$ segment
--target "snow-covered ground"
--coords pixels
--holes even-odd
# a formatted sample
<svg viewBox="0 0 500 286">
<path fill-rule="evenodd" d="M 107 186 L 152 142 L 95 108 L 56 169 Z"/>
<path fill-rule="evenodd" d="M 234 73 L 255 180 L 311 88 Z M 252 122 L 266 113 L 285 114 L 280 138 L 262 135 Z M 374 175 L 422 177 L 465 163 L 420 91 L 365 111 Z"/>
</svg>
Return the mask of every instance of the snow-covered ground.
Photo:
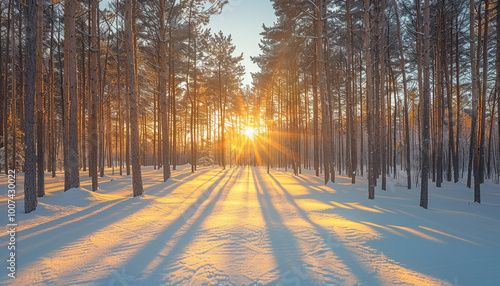
<svg viewBox="0 0 500 286">
<path fill-rule="evenodd" d="M 143 169 L 145 195 L 133 199 L 130 176 L 108 175 L 100 179 L 100 192 L 91 193 L 89 178 L 82 173 L 82 188 L 62 192 L 63 176 L 54 179 L 47 176 L 47 195 L 40 199 L 37 211 L 24 215 L 22 195 L 22 177 L 17 190 L 16 279 L 7 277 L 8 240 L 7 227 L 0 237 L 0 251 L 2 262 L 0 284 L 27 285 L 342 285 L 500 285 L 500 186 L 488 182 L 482 186 L 482 204 L 472 204 L 473 192 L 462 183 L 444 183 L 441 189 L 431 184 L 428 211 L 419 207 L 419 189 L 407 190 L 398 180 L 388 179 L 388 191 L 376 190 L 376 200 L 368 200 L 366 181 L 361 179 L 353 186 L 346 177 L 337 177 L 337 182 L 324 186 L 321 179 L 308 174 L 295 177 L 288 173 L 273 170 L 269 176 L 264 168 L 201 168 L 193 175 L 188 165 L 173 172 L 173 179 L 163 184 L 161 172 L 148 167 Z M 5 175 L 0 175 L 0 214 L 7 225 L 7 180 Z"/>
</svg>

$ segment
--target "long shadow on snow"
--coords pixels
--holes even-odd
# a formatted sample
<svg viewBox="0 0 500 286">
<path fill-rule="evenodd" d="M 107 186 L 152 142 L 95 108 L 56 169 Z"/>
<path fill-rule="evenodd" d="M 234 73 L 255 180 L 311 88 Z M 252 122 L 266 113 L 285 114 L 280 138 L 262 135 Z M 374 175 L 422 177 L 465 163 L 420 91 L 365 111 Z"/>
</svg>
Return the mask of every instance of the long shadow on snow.
<svg viewBox="0 0 500 286">
<path fill-rule="evenodd" d="M 131 198 L 121 200 L 114 205 L 102 211 L 97 211 L 106 201 L 88 209 L 69 216 L 77 218 L 70 223 L 57 228 L 57 236 L 52 234 L 53 229 L 48 232 L 44 232 L 29 238 L 19 241 L 22 251 L 28 251 L 34 261 L 50 252 L 55 250 L 44 246 L 54 241 L 54 237 L 57 237 L 58 244 L 59 249 L 91 233 L 97 232 L 117 221 L 133 215 L 137 212 L 141 211 L 143 207 L 150 203 L 150 200 L 136 200 Z M 116 214 L 129 211 L 127 207 L 133 207 L 134 212 L 128 213 L 126 217 L 121 216 Z M 36 227 L 36 230 L 30 229 L 35 232 L 47 227 L 47 223 Z M 76 219 L 80 216 L 83 214 L 92 214 L 81 220 Z M 53 224 L 57 225 L 56 221 L 65 220 L 69 220 L 67 216 L 56 220 Z M 79 231 L 75 231 L 75 222 L 78 222 L 78 226 Z M 145 194 L 149 188 L 154 188 L 159 186 L 155 185 L 145 189 Z M 99 215 L 100 219 L 95 219 L 94 215 Z M 20 260 L 20 270 L 24 264 Z M 23 235 L 21 231 L 20 238 Z M 202 175 L 201 173 L 196 176 Z M 219 174 L 218 172 L 214 177 Z"/>
<path fill-rule="evenodd" d="M 184 215 L 180 215 L 176 220 L 171 223 L 154 239 L 142 247 L 140 252 L 136 253 L 133 257 L 129 258 L 123 269 L 132 269 L 136 273 L 143 273 L 144 269 L 157 257 L 160 256 L 158 246 L 157 241 L 166 242 L 162 246 L 178 232 L 184 225 L 188 223 Z M 224 184 L 219 189 L 217 193 L 213 198 L 205 207 L 188 228 L 178 239 L 176 243 L 168 254 L 162 258 L 162 262 L 155 268 L 159 269 L 163 263 L 164 266 L 172 262 L 168 260 L 182 253 L 185 248 L 193 239 L 198 228 L 206 219 L 213 210 L 216 204 L 219 200 L 224 190 L 234 184 L 235 178 L 230 186 L 229 183 L 233 177 L 236 168 L 234 168 Z M 218 180 L 211 184 L 201 196 L 202 200 L 198 199 L 193 205 L 198 204 L 200 209 L 202 204 L 210 198 L 214 190 L 226 176 L 229 170 L 225 170 L 223 175 L 220 176 Z M 142 284 L 148 280 L 158 278 L 153 276 L 158 272 L 153 272 L 152 276 L 146 277 L 145 281 L 141 281 Z M 154 283 L 159 282 L 155 280 L 149 282 Z M 141 261 L 140 265 L 137 264 L 137 261 Z M 195 212 L 199 212 L 198 208 Z M 188 280 L 188 277 L 183 278 Z"/>
<path fill-rule="evenodd" d="M 338 256 L 341 261 L 343 261 L 346 266 L 348 266 L 352 274 L 354 274 L 359 281 L 373 281 L 369 274 L 363 270 L 364 266 L 356 262 L 352 263 L 356 258 L 349 250 L 344 247 L 336 247 L 331 243 L 327 242 L 328 236 L 332 234 L 327 230 L 321 226 L 312 221 L 304 210 L 298 206 L 293 197 L 281 184 L 272 174 L 269 174 L 269 178 L 270 178 L 275 182 L 276 186 L 280 188 L 289 202 L 295 207 L 304 220 L 308 222 L 312 226 L 313 226 L 317 233 L 319 233 L 323 239 L 325 244 L 329 246 L 332 252 Z M 372 274 L 375 275 L 376 273 Z"/>
<path fill-rule="evenodd" d="M 260 174 L 256 172 L 255 168 L 252 168 L 252 174 L 259 204 L 269 235 L 269 237 L 277 266 L 280 276 L 278 281 L 274 281 L 274 283 L 278 283 L 287 276 L 287 272 L 291 274 L 292 267 L 301 267 L 304 263 L 298 250 L 298 244 L 296 239 L 292 232 L 285 226 L 282 218 L 279 212 L 274 205 L 270 193 L 272 186 L 267 186 L 263 183 L 264 179 Z M 286 253 L 286 258 L 281 254 Z"/>
<path fill-rule="evenodd" d="M 54 227 L 51 231 L 58 228 L 68 226 L 76 222 L 80 222 L 100 213 L 104 211 L 107 213 L 119 207 L 119 209 L 123 209 L 123 204 L 130 201 L 132 205 L 136 201 L 131 201 L 132 197 L 125 197 L 122 199 L 118 199 L 111 201 L 103 201 L 93 206 L 63 217 L 58 218 L 54 220 L 48 221 L 38 225 L 19 231 L 18 232 L 19 237 L 27 236 L 42 230 Z M 162 194 L 167 195 L 178 186 L 182 184 L 182 182 L 176 182 L 169 181 L 165 182 L 162 182 L 144 189 L 144 193 L 147 195 L 157 195 Z M 206 173 L 211 170 L 206 170 L 206 171 L 189 176 L 193 179 Z M 117 201 L 114 206 L 109 207 L 104 210 L 98 211 L 110 203 L 116 201 Z M 69 223 L 59 227 L 59 225 L 67 222 L 72 221 Z M 83 216 L 88 216 L 83 219 L 78 219 Z M 108 216 L 103 216 L 104 219 L 108 219 Z M 64 195 L 64 193 L 60 193 L 59 195 Z M 36 215 L 35 211 L 32 215 Z"/>
</svg>

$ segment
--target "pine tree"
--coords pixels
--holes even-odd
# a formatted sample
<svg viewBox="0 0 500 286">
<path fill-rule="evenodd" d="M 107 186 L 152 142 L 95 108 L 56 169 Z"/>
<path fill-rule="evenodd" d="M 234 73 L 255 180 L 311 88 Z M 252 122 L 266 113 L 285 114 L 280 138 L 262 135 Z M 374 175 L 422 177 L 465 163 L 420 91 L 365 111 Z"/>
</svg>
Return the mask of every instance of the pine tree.
<svg viewBox="0 0 500 286">
<path fill-rule="evenodd" d="M 429 164 L 430 131 L 429 108 L 430 110 L 430 73 L 429 69 L 430 59 L 430 7 L 429 0 L 424 0 L 424 34 L 423 53 L 424 61 L 423 66 L 424 70 L 423 75 L 424 80 L 423 83 L 423 95 L 422 99 L 423 117 L 422 143 L 421 168 L 422 172 L 421 177 L 421 187 L 420 206 L 426 209 L 428 208 L 428 186 Z"/>
<path fill-rule="evenodd" d="M 136 76 L 135 71 L 136 69 L 134 35 L 132 31 L 132 27 L 134 22 L 134 18 L 132 14 L 133 0 L 125 0 L 125 46 L 127 57 L 126 71 L 129 82 L 128 96 L 130 100 L 130 114 L 131 136 L 132 169 L 132 175 L 133 191 L 134 197 L 142 195 L 143 193 L 142 179 L 140 161 L 138 114 L 137 93 Z"/>
<path fill-rule="evenodd" d="M 24 205 L 25 213 L 29 213 L 36 209 L 37 204 L 36 173 L 36 158 L 34 136 L 34 114 L 35 92 L 36 70 L 37 27 L 37 9 L 35 0 L 27 0 L 27 17 L 28 21 L 27 28 L 27 48 L 26 75 L 26 87 L 25 110 L 25 172 L 24 195 Z"/>
</svg>

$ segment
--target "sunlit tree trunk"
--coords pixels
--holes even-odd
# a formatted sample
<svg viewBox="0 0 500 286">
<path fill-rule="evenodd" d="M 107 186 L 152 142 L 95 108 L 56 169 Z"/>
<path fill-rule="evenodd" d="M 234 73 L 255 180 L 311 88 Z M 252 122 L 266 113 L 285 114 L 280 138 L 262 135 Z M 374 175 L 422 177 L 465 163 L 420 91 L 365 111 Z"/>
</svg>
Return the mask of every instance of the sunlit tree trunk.
<svg viewBox="0 0 500 286">
<path fill-rule="evenodd" d="M 318 91 L 317 68 L 318 62 L 316 53 L 314 53 L 313 64 L 312 77 L 313 83 L 312 81 L 313 91 L 313 124 L 314 156 L 314 163 L 315 174 L 318 178 L 320 173 L 319 146 L 319 114 L 318 116 L 319 110 Z"/>
<path fill-rule="evenodd" d="M 134 36 L 132 30 L 132 26 L 135 21 L 132 16 L 132 0 L 126 0 L 125 5 L 125 47 L 127 55 L 127 66 L 126 70 L 129 81 L 129 88 L 128 95 L 130 99 L 130 113 L 131 135 L 132 168 L 132 175 L 133 191 L 134 197 L 142 195 L 143 193 L 142 179 L 140 161 L 140 157 L 138 121 L 137 87 L 136 83 L 135 64 L 135 53 Z"/>
<path fill-rule="evenodd" d="M 123 174 L 123 121 L 122 117 L 123 113 L 122 104 L 122 91 L 121 72 L 120 55 L 120 51 L 117 56 L 118 60 L 117 61 L 117 82 L 118 96 L 118 110 L 119 132 L 119 171 L 121 177 Z M 118 42 L 118 37 L 117 40 Z"/>
<path fill-rule="evenodd" d="M 49 115 L 49 126 L 50 130 L 49 135 L 50 146 L 49 157 L 52 175 L 53 178 L 56 177 L 56 130 L 55 115 L 54 117 L 55 109 L 55 82 L 54 67 L 55 69 L 54 60 L 54 24 L 55 18 L 54 11 L 54 7 L 52 4 L 51 11 L 51 34 L 50 38 L 49 65 L 49 88 L 50 86 L 49 95 L 50 100 Z"/>
<path fill-rule="evenodd" d="M 498 135 L 497 133 L 498 147 L 497 152 L 500 152 L 500 1 L 496 7 L 496 15 L 497 13 L 496 21 L 496 78 L 497 112 L 497 127 Z M 500 178 L 500 163 L 497 163 L 499 167 L 497 170 L 498 174 L 497 174 Z M 500 162 L 500 155 L 498 159 Z"/>
</svg>

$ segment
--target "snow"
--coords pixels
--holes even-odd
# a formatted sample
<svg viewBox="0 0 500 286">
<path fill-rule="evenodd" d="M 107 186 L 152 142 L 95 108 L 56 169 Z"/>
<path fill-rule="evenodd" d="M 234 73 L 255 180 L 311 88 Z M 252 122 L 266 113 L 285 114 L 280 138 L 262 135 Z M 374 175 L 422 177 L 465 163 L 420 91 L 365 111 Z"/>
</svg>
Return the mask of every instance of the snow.
<svg viewBox="0 0 500 286">
<path fill-rule="evenodd" d="M 3 258 L 4 273 L 0 275 L 0 284 L 31 285 L 281 285 L 500 285 L 500 191 L 498 185 L 488 182 L 482 186 L 482 204 L 472 204 L 473 192 L 462 183 L 444 183 L 442 188 L 430 187 L 428 210 L 419 207 L 419 189 L 406 190 L 403 177 L 388 180 L 388 191 L 376 189 L 376 200 L 368 200 L 366 180 L 360 178 L 354 186 L 348 178 L 338 176 L 336 183 L 323 184 L 322 179 L 306 173 L 297 177 L 281 171 L 273 171 L 268 175 L 265 168 L 241 167 L 226 169 L 203 167 L 192 175 L 189 165 L 179 167 L 168 182 L 161 182 L 162 171 L 143 167 L 144 196 L 132 198 L 131 176 L 108 175 L 100 179 L 99 192 L 92 193 L 89 177 L 81 173 L 82 188 L 62 192 L 63 175 L 53 178 L 46 174 L 47 196 L 40 198 L 37 211 L 24 215 L 21 176 L 17 190 L 16 279 L 7 277 L 7 261 Z M 4 192 L 0 201 L 0 214 L 7 216 L 7 176 L 0 175 L 0 188 Z M 9 238 L 5 231 L 0 238 L 0 257 L 8 257 L 7 243 Z"/>
</svg>

